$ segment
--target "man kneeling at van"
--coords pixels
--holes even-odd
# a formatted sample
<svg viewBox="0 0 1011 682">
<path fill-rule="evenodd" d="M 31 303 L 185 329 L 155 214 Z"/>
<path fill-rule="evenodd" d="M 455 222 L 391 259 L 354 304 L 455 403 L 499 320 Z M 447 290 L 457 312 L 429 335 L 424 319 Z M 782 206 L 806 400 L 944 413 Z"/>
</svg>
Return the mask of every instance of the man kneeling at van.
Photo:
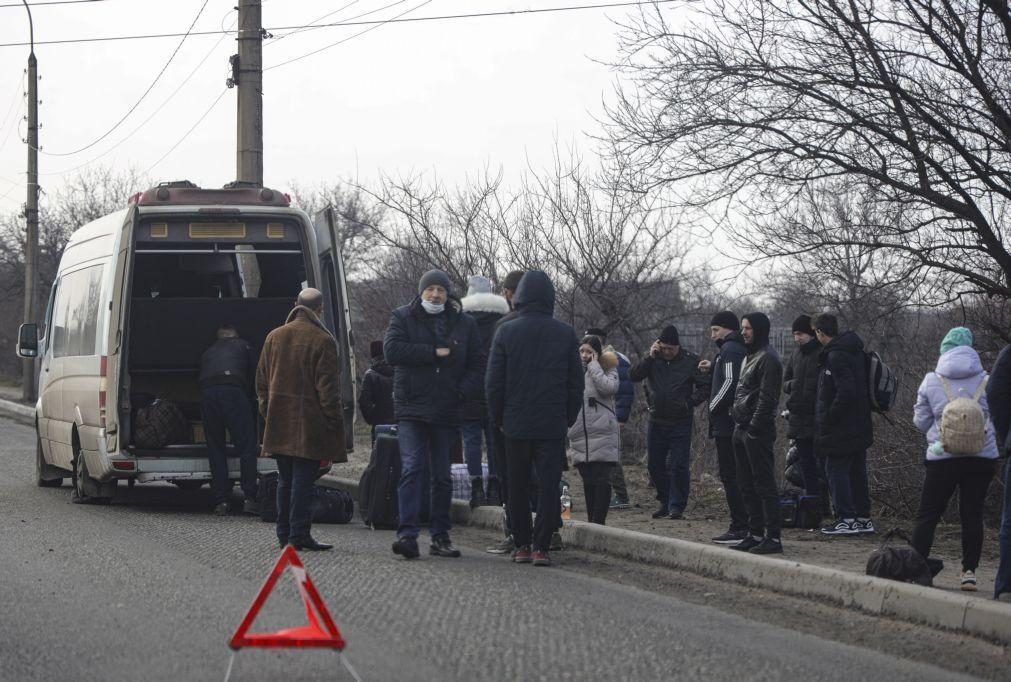
<svg viewBox="0 0 1011 682">
<path fill-rule="evenodd" d="M 253 348 L 240 337 L 232 325 L 224 324 L 217 331 L 217 341 L 202 354 L 200 376 L 202 416 L 215 500 L 214 514 L 225 515 L 229 512 L 229 500 L 232 488 L 226 456 L 226 428 L 239 454 L 240 462 L 240 483 L 245 498 L 244 512 L 258 515 L 257 494 L 257 436 L 252 403 L 249 396 L 252 378 L 255 374 L 256 360 Z"/>
</svg>

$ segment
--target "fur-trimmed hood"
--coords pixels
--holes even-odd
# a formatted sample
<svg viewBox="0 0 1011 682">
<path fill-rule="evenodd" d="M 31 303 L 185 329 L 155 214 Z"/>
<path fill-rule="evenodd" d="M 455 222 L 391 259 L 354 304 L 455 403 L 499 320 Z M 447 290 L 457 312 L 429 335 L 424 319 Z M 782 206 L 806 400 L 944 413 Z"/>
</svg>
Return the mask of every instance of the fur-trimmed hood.
<svg viewBox="0 0 1011 682">
<path fill-rule="evenodd" d="M 504 315 L 510 312 L 509 304 L 505 298 L 499 295 L 488 293 L 477 293 L 464 297 L 461 301 L 463 310 L 468 313 L 486 312 Z"/>
</svg>

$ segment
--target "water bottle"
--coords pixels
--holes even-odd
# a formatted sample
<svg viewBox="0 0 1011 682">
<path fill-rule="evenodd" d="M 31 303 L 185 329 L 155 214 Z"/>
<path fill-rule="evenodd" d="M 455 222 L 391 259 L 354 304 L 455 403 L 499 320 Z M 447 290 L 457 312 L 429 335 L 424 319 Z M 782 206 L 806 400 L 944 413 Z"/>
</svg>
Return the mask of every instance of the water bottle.
<svg viewBox="0 0 1011 682">
<path fill-rule="evenodd" d="M 560 498 L 561 506 L 561 518 L 564 520 L 569 520 L 571 515 L 572 500 L 569 492 L 569 488 L 567 485 L 563 485 Z"/>
</svg>

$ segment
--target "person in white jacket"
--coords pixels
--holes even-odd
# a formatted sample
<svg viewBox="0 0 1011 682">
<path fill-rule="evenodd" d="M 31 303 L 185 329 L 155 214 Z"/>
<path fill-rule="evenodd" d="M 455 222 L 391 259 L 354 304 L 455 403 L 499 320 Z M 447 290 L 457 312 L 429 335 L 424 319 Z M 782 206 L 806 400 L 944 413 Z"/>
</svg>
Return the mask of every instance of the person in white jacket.
<svg viewBox="0 0 1011 682">
<path fill-rule="evenodd" d="M 620 438 L 618 422 L 615 411 L 615 397 L 619 389 L 618 358 L 614 351 L 603 352 L 599 337 L 590 335 L 583 338 L 579 350 L 585 369 L 585 387 L 581 412 L 568 432 L 570 458 L 583 480 L 588 520 L 601 525 L 605 523 L 611 499 L 611 487 L 610 480 L 612 469 L 620 461 Z"/>
</svg>

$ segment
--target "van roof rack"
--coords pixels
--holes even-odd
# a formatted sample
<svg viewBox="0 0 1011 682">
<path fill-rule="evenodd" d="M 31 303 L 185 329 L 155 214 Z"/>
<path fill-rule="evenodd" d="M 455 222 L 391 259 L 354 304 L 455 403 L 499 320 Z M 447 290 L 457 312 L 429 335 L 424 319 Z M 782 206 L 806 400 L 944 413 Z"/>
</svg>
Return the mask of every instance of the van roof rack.
<svg viewBox="0 0 1011 682">
<path fill-rule="evenodd" d="M 231 182 L 222 189 L 203 189 L 188 181 L 177 181 L 158 184 L 158 186 L 132 196 L 129 203 L 142 206 L 199 205 L 237 205 L 289 207 L 291 203 L 289 196 L 276 190 L 246 183 L 233 187 Z"/>
</svg>

